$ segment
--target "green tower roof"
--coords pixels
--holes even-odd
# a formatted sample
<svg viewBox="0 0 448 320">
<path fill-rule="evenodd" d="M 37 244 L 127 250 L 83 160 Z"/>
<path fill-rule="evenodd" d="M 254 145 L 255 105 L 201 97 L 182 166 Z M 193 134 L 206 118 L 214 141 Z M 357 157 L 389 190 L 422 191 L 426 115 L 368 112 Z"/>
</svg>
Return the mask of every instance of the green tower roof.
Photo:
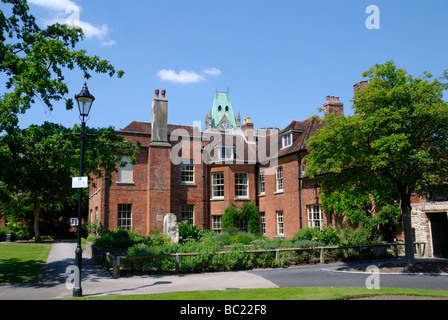
<svg viewBox="0 0 448 320">
<path fill-rule="evenodd" d="M 221 121 L 224 116 L 226 116 L 232 128 L 238 128 L 235 116 L 229 96 L 229 92 L 221 92 L 217 91 L 215 95 L 212 111 L 212 126 L 214 127 L 218 125 Z"/>
</svg>

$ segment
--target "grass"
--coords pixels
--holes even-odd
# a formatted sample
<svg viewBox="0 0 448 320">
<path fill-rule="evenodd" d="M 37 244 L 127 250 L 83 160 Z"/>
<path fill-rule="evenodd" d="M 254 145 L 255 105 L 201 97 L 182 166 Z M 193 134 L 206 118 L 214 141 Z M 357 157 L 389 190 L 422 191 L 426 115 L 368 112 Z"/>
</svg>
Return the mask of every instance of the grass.
<svg viewBox="0 0 448 320">
<path fill-rule="evenodd" d="M 50 244 L 0 243 L 0 283 L 34 282 L 38 281 L 40 277 L 50 252 L 52 245 Z"/>
<path fill-rule="evenodd" d="M 443 297 L 448 298 L 448 291 L 440 290 L 414 289 L 385 288 L 370 290 L 366 288 L 342 287 L 301 287 L 297 288 L 281 288 L 259 289 L 235 289 L 223 291 L 216 290 L 212 291 L 200 291 L 178 292 L 138 295 L 132 295 L 122 296 L 124 295 L 101 297 L 85 297 L 84 300 L 243 300 L 247 301 L 254 300 L 345 300 L 350 298 L 359 297 L 389 295 L 426 296 L 424 297 Z"/>
</svg>

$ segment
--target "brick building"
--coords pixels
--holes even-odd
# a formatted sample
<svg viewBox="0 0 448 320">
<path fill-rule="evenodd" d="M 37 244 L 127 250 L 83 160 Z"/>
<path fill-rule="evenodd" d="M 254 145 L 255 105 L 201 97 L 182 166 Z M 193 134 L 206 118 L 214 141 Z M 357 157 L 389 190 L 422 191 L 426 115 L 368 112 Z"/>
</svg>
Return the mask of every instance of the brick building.
<svg viewBox="0 0 448 320">
<path fill-rule="evenodd" d="M 152 122 L 135 121 L 116 133 L 128 140 L 141 143 L 142 149 L 134 165 L 129 164 L 112 175 L 112 179 L 96 179 L 94 187 L 90 186 L 89 221 L 100 221 L 106 229 L 131 228 L 145 234 L 156 229 L 162 232 L 164 215 L 174 213 L 178 219 L 206 229 L 217 231 L 221 230 L 221 220 L 225 208 L 232 203 L 239 207 L 246 202 L 253 202 L 258 206 L 261 214 L 261 231 L 268 237 L 292 237 L 297 231 L 306 226 L 342 225 L 342 217 L 323 212 L 319 197 L 320 181 L 316 179 L 301 179 L 305 168 L 302 159 L 307 152 L 305 141 L 322 126 L 318 118 L 313 117 L 303 121 L 292 121 L 285 129 L 265 128 L 255 129 L 250 117 L 245 118 L 241 124 L 240 112 L 234 113 L 228 92 L 216 92 L 213 107 L 205 116 L 205 130 L 201 132 L 200 123 L 190 126 L 167 124 L 168 104 L 166 92 L 157 90 L 152 102 Z M 414 227 L 417 241 L 432 242 L 429 218 L 425 211 L 426 200 L 415 198 Z M 327 96 L 323 105 L 325 113 L 334 113 L 337 117 L 344 114 L 343 104 L 338 97 Z M 446 219 L 448 208 L 430 208 L 431 216 L 445 219 L 439 226 L 448 227 Z M 355 89 L 366 86 L 367 82 L 363 81 L 355 85 Z M 432 256 L 433 250 L 430 244 L 425 254 Z"/>
<path fill-rule="evenodd" d="M 226 207 L 233 203 L 238 207 L 247 202 L 253 202 L 260 208 L 262 231 L 269 237 L 291 237 L 303 226 L 322 226 L 328 223 L 330 218 L 323 213 L 318 198 L 318 181 L 299 181 L 303 166 L 300 159 L 306 154 L 305 141 L 322 125 L 318 119 L 311 118 L 304 121 L 293 121 L 285 129 L 271 128 L 256 129 L 248 116 L 241 125 L 240 112 L 235 115 L 228 92 L 216 92 L 213 107 L 206 116 L 204 132 L 200 130 L 200 126 L 167 125 L 168 101 L 163 90 L 161 98 L 157 89 L 156 96 L 152 102 L 152 123 L 135 121 L 116 133 L 128 140 L 141 143 L 142 149 L 135 164 L 129 164 L 112 175 L 112 179 L 96 179 L 94 186 L 90 186 L 89 221 L 101 221 L 105 228 L 112 229 L 119 227 L 137 230 L 145 234 L 155 229 L 163 230 L 163 217 L 168 213 L 174 213 L 178 219 L 211 230 L 221 230 L 221 218 Z M 343 105 L 338 98 L 328 97 L 324 105 L 325 111 L 343 115 Z"/>
</svg>

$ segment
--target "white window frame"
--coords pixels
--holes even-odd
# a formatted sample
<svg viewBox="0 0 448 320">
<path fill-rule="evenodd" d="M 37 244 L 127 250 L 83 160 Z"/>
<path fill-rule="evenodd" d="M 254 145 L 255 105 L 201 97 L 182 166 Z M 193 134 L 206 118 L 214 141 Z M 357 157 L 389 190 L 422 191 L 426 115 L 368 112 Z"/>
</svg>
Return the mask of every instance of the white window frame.
<svg viewBox="0 0 448 320">
<path fill-rule="evenodd" d="M 308 226 L 311 227 L 318 227 L 321 231 L 323 227 L 323 214 L 321 205 L 317 204 L 314 205 L 309 205 L 307 206 L 308 220 Z"/>
<path fill-rule="evenodd" d="M 284 191 L 283 186 L 283 166 L 279 166 L 277 167 L 276 168 L 276 192 L 282 192 Z"/>
<path fill-rule="evenodd" d="M 284 214 L 283 210 L 277 210 L 276 213 L 277 234 L 277 236 L 284 236 Z"/>
<path fill-rule="evenodd" d="M 118 204 L 117 207 L 117 227 L 119 228 L 131 230 L 132 228 L 132 204 Z"/>
<path fill-rule="evenodd" d="M 224 146 L 220 145 L 222 146 L 217 146 L 215 149 L 215 159 L 220 160 L 233 160 L 234 158 L 234 147 L 232 146 Z"/>
<path fill-rule="evenodd" d="M 292 132 L 290 132 L 283 135 L 282 136 L 282 148 L 286 148 L 292 145 Z"/>
<path fill-rule="evenodd" d="M 122 157 L 122 162 L 126 162 L 126 166 L 122 167 L 118 166 L 118 176 L 117 183 L 126 184 L 134 184 L 133 175 L 133 166 L 131 162 L 129 157 Z"/>
<path fill-rule="evenodd" d="M 259 195 L 265 195 L 265 171 L 263 170 L 262 169 L 259 173 Z"/>
<path fill-rule="evenodd" d="M 224 172 L 214 172 L 211 174 L 212 178 L 211 180 L 212 184 L 212 199 L 216 200 L 216 199 L 220 200 L 224 199 Z M 222 177 L 218 179 L 216 177 L 219 175 Z M 218 190 L 219 194 L 220 195 L 215 195 Z"/>
<path fill-rule="evenodd" d="M 195 206 L 191 204 L 184 204 L 186 205 L 182 205 L 181 212 L 181 222 L 185 222 L 190 225 L 194 225 L 194 218 Z"/>
<path fill-rule="evenodd" d="M 248 172 L 235 172 L 235 199 L 248 199 L 249 197 L 249 177 Z"/>
<path fill-rule="evenodd" d="M 265 212 L 260 212 L 260 232 L 262 235 L 266 235 L 266 221 Z"/>
<path fill-rule="evenodd" d="M 212 231 L 215 232 L 222 232 L 222 216 L 220 215 L 212 215 Z"/>
<path fill-rule="evenodd" d="M 181 184 L 195 184 L 195 170 L 194 161 L 192 160 L 182 160 L 181 167 Z"/>
</svg>

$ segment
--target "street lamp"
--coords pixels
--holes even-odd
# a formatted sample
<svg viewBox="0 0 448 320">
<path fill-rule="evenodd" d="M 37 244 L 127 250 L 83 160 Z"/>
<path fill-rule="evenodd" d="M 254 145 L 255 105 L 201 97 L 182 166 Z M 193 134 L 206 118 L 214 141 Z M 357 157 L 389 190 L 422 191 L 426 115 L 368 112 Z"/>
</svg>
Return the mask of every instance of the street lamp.
<svg viewBox="0 0 448 320">
<path fill-rule="evenodd" d="M 85 121 L 88 116 L 90 112 L 91 107 L 95 99 L 93 95 L 91 95 L 89 91 L 86 82 L 80 94 L 75 95 L 79 110 L 80 118 L 82 122 L 81 135 L 80 133 L 81 140 L 80 173 L 80 177 L 84 176 L 83 175 L 84 145 L 84 141 L 86 136 L 85 129 L 86 124 Z M 77 247 L 75 253 L 75 262 L 78 269 L 77 275 L 75 274 L 79 279 L 75 279 L 75 285 L 73 289 L 73 297 L 81 297 L 82 295 L 81 279 L 82 261 L 81 233 L 81 225 L 82 193 L 82 189 L 79 189 L 78 217 L 77 238 Z"/>
</svg>

